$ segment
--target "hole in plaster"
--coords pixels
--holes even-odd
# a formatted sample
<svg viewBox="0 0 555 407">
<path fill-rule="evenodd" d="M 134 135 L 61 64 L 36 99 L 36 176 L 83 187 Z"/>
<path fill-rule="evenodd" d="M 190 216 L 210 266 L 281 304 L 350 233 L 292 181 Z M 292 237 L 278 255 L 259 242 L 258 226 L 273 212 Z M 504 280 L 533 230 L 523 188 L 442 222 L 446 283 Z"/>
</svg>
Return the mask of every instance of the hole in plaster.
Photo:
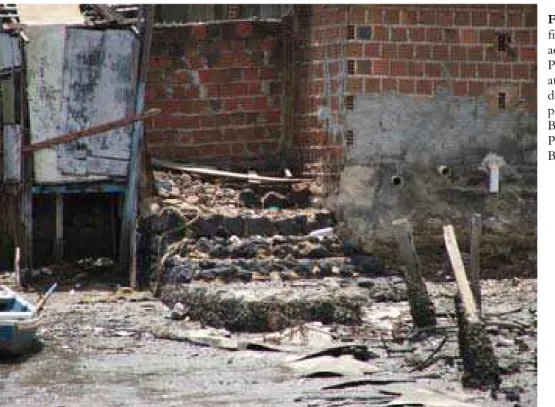
<svg viewBox="0 0 555 407">
<path fill-rule="evenodd" d="M 353 60 L 348 60 L 348 74 L 355 74 L 355 61 Z"/>
<path fill-rule="evenodd" d="M 355 38 L 355 26 L 351 25 L 348 25 L 347 35 L 347 39 L 350 40 L 356 39 Z"/>
<path fill-rule="evenodd" d="M 391 177 L 391 184 L 394 186 L 402 186 L 403 182 L 403 180 L 401 176 L 396 175 Z"/>
<path fill-rule="evenodd" d="M 501 109 L 505 109 L 506 105 L 506 94 L 504 93 L 498 93 L 498 107 Z"/>
<path fill-rule="evenodd" d="M 511 40 L 511 36 L 505 33 L 498 33 L 498 51 L 507 51 L 507 45 L 510 44 Z"/>
<path fill-rule="evenodd" d="M 443 176 L 447 177 L 447 176 L 451 175 L 451 170 L 449 167 L 441 165 L 441 166 L 438 167 L 438 173 Z"/>
<path fill-rule="evenodd" d="M 352 95 L 347 95 L 345 99 L 345 103 L 347 111 L 348 110 L 353 110 L 354 108 L 354 96 Z"/>
<path fill-rule="evenodd" d="M 354 131 L 352 130 L 348 130 L 345 135 L 345 142 L 347 147 L 350 147 L 354 145 Z"/>
</svg>

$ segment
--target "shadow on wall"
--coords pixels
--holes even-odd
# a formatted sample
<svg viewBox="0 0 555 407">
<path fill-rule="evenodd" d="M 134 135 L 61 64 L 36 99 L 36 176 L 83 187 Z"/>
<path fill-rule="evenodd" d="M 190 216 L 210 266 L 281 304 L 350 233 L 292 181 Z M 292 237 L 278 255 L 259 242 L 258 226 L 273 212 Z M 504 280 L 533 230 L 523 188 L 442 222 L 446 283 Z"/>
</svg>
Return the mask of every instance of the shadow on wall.
<svg viewBox="0 0 555 407">
<path fill-rule="evenodd" d="M 513 274 L 535 272 L 536 224 L 536 114 L 522 109 L 516 104 L 500 109 L 488 102 L 487 97 L 477 98 L 453 97 L 445 91 L 430 99 L 403 95 L 357 96 L 354 110 L 347 115 L 347 127 L 353 130 L 354 137 L 353 146 L 346 154 L 346 164 L 341 176 L 339 192 L 329 200 L 329 206 L 338 213 L 345 237 L 366 251 L 380 256 L 395 265 L 397 252 L 391 225 L 394 219 L 409 218 L 414 226 L 415 241 L 424 265 L 433 274 L 440 271 L 444 250 L 441 226 L 452 222 L 461 238 L 461 245 L 465 248 L 471 213 L 476 212 L 482 213 L 484 229 L 484 266 L 494 274 L 502 272 L 499 265 L 511 264 L 516 267 Z M 500 190 L 498 194 L 489 193 L 489 173 L 481 163 L 490 152 L 500 155 L 506 163 L 500 170 Z"/>
</svg>

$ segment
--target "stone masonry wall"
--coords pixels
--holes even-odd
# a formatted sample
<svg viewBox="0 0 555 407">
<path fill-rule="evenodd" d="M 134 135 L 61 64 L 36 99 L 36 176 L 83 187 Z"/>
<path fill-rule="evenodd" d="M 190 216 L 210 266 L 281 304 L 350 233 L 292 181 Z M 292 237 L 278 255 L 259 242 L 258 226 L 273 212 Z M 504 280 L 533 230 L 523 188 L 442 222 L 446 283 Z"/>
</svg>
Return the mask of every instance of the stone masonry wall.
<svg viewBox="0 0 555 407">
<path fill-rule="evenodd" d="M 149 148 L 154 157 L 177 160 L 221 165 L 226 162 L 233 166 L 272 165 L 279 161 L 284 136 L 282 106 L 284 89 L 283 84 L 281 25 L 273 23 L 234 22 L 224 24 L 220 23 L 175 27 L 159 27 L 154 30 L 146 93 L 146 108 L 162 108 L 163 114 L 155 118 L 146 130 L 146 136 Z"/>
</svg>

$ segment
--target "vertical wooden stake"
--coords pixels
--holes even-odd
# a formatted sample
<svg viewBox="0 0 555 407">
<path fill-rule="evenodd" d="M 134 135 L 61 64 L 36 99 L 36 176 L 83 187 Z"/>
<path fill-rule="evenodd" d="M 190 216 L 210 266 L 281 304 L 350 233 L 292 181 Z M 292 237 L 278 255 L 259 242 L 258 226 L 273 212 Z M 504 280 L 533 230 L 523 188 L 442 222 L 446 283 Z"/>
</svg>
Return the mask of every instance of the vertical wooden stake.
<svg viewBox="0 0 555 407">
<path fill-rule="evenodd" d="M 436 325 L 435 309 L 429 297 L 425 283 L 422 276 L 421 265 L 415 248 L 413 243 L 412 230 L 411 226 L 407 219 L 402 219 L 392 222 L 395 228 L 399 246 L 401 260 L 406 264 L 406 269 L 404 273 L 404 279 L 406 284 L 410 307 L 414 325 L 419 328 L 428 327 L 432 327 Z"/>
<path fill-rule="evenodd" d="M 481 322 L 473 294 L 467 279 L 453 227 L 449 225 L 444 227 L 444 236 L 445 242 L 460 293 L 455 297 L 455 303 L 458 326 L 459 351 L 463 361 L 464 372 L 462 381 L 463 387 L 479 388 L 483 386 L 488 386 L 497 390 L 500 384 L 499 367 L 490 339 L 486 332 L 485 325 Z"/>
<path fill-rule="evenodd" d="M 132 281 L 132 274 L 136 272 L 136 252 L 134 251 L 136 247 L 136 221 L 138 210 L 138 198 L 144 143 L 144 127 L 142 122 L 136 122 L 134 128 L 131 139 L 130 160 L 128 176 L 128 187 L 126 192 L 122 220 L 122 230 L 120 238 L 120 268 L 128 272 Z M 154 5 L 141 5 L 141 15 L 143 19 L 141 30 L 142 37 L 141 39 L 136 90 L 136 99 L 135 114 L 139 114 L 143 112 L 145 94 L 147 65 L 150 48 L 154 15 Z"/>
<path fill-rule="evenodd" d="M 63 195 L 58 192 L 55 196 L 55 226 L 56 234 L 54 248 L 54 256 L 56 261 L 62 261 L 64 253 L 63 252 L 64 247 L 63 236 Z"/>
<path fill-rule="evenodd" d="M 14 264 L 15 284 L 16 288 L 19 289 L 21 288 L 20 266 L 20 249 L 21 248 L 17 247 L 15 249 Z"/>
<path fill-rule="evenodd" d="M 130 264 L 130 286 L 133 290 L 137 290 L 137 262 L 136 257 L 137 241 L 136 236 L 131 239 L 131 248 L 130 248 L 132 255 L 133 260 Z M 133 230 L 132 228 L 132 233 L 136 235 L 137 222 L 135 219 Z"/>
<path fill-rule="evenodd" d="M 23 263 L 26 268 L 32 268 L 33 264 L 33 165 L 34 155 L 22 156 L 22 166 L 23 186 L 21 195 L 20 212 L 22 232 L 22 243 Z M 31 138 L 28 123 L 28 101 L 26 89 L 27 84 L 26 77 L 26 62 L 25 43 L 23 38 L 19 39 L 19 47 L 21 54 L 21 72 L 19 84 L 20 102 L 20 122 L 22 134 L 22 145 L 27 145 L 31 143 Z"/>
<path fill-rule="evenodd" d="M 482 227 L 481 222 L 481 214 L 477 213 L 473 213 L 471 220 L 471 230 L 470 253 L 471 258 L 470 261 L 470 273 L 469 271 L 470 286 L 472 291 L 478 308 L 478 312 L 481 312 L 481 300 L 480 277 L 480 253 L 481 231 Z"/>
</svg>

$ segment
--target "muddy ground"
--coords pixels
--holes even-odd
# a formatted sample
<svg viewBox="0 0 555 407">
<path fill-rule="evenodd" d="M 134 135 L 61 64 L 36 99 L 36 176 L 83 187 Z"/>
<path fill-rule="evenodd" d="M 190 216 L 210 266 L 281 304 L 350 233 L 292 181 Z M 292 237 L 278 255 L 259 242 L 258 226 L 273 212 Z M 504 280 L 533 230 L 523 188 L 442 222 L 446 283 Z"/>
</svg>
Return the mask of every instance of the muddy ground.
<svg viewBox="0 0 555 407">
<path fill-rule="evenodd" d="M 410 322 L 407 302 L 383 302 L 372 304 L 361 327 L 308 326 L 297 344 L 290 342 L 288 347 L 300 356 L 314 348 L 313 338 L 335 338 L 334 346 L 346 340 L 364 343 L 378 358 L 365 362 L 385 371 L 363 377 L 388 377 L 386 372 L 395 372 L 403 377 L 430 354 L 447 333 L 448 339 L 438 355 L 442 357 L 431 365 L 413 373 L 436 375 L 431 379 L 411 379 L 406 383 L 385 385 L 371 384 L 334 390 L 322 388 L 356 379 L 345 377 L 312 378 L 300 377 L 282 364 L 292 358 L 291 353 L 244 350 L 227 350 L 175 340 L 158 339 L 160 329 L 176 329 L 185 332 L 202 327 L 192 321 L 173 321 L 168 319 L 166 306 L 146 292 L 114 295 L 114 288 L 86 286 L 59 291 L 46 306 L 40 335 L 44 348 L 31 356 L 0 360 L 0 405 L 47 406 L 299 406 L 387 405 L 401 389 L 406 394 L 420 387 L 460 392 L 456 332 L 452 330 L 452 305 L 453 283 L 429 284 L 444 331 L 419 341 L 393 340 L 395 331 L 409 332 Z M 488 391 L 465 391 L 466 403 L 457 405 L 532 407 L 536 405 L 536 331 L 535 324 L 536 280 L 517 280 L 483 281 L 484 311 L 488 319 L 495 322 L 490 326 L 491 337 L 504 372 L 501 390 L 494 401 Z M 243 334 L 230 336 L 266 344 L 274 334 Z M 28 299 L 36 300 L 36 294 L 27 294 Z"/>
</svg>

